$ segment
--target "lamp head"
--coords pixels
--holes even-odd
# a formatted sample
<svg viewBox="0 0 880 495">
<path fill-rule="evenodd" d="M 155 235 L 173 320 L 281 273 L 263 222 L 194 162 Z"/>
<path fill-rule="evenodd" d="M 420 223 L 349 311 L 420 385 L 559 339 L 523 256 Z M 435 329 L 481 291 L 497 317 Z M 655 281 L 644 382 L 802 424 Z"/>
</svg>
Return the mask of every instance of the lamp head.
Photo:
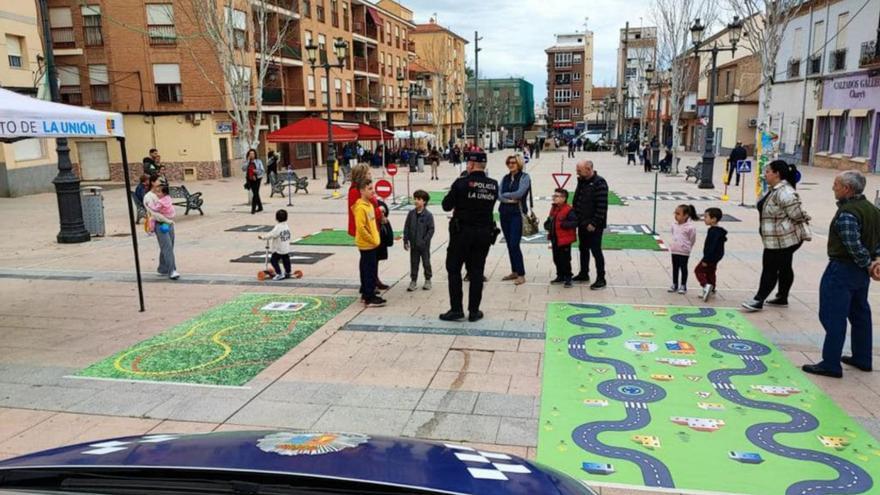
<svg viewBox="0 0 880 495">
<path fill-rule="evenodd" d="M 691 26 L 690 30 L 692 38 L 692 41 L 695 47 L 699 47 L 703 41 L 703 37 L 705 29 L 705 26 L 701 23 L 699 18 L 697 18 L 692 26 Z"/>
<path fill-rule="evenodd" d="M 648 66 L 645 70 L 646 79 L 649 83 L 653 81 L 655 74 L 655 69 L 653 65 L 648 65 Z"/>
<path fill-rule="evenodd" d="M 315 42 L 311 41 L 305 47 L 307 54 L 307 58 L 310 65 L 314 66 L 316 62 L 317 58 L 317 54 L 318 46 L 313 43 Z"/>
<path fill-rule="evenodd" d="M 729 30 L 729 38 L 732 46 L 735 48 L 737 44 L 741 38 L 743 27 L 743 22 L 738 16 L 734 16 L 733 21 L 727 26 Z"/>
<path fill-rule="evenodd" d="M 334 50 L 337 58 L 342 65 L 346 59 L 348 55 L 348 43 L 341 38 L 337 38 L 334 44 Z"/>
</svg>

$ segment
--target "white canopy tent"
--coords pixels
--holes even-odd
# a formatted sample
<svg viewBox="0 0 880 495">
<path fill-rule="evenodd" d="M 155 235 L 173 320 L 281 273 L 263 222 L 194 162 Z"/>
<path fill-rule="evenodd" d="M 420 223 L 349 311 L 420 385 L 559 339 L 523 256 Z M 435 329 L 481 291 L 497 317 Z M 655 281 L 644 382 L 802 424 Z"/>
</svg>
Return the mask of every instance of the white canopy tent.
<svg viewBox="0 0 880 495">
<path fill-rule="evenodd" d="M 144 301 L 133 207 L 131 200 L 131 188 L 125 143 L 122 114 L 107 112 L 41 100 L 0 88 L 0 141 L 11 142 L 29 138 L 66 138 L 70 137 L 93 138 L 116 138 L 120 145 L 132 239 L 140 305 L 140 310 L 144 312 Z"/>
</svg>

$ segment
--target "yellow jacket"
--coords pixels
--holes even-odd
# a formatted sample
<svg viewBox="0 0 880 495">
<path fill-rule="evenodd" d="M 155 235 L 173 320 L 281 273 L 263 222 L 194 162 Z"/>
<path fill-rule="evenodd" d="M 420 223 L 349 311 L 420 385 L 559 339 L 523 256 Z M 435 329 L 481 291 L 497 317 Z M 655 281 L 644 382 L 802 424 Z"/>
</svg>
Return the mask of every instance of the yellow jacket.
<svg viewBox="0 0 880 495">
<path fill-rule="evenodd" d="M 380 236 L 376 222 L 375 211 L 375 207 L 369 202 L 363 199 L 358 199 L 352 207 L 352 211 L 355 219 L 355 243 L 359 250 L 371 250 L 380 246 Z"/>
</svg>

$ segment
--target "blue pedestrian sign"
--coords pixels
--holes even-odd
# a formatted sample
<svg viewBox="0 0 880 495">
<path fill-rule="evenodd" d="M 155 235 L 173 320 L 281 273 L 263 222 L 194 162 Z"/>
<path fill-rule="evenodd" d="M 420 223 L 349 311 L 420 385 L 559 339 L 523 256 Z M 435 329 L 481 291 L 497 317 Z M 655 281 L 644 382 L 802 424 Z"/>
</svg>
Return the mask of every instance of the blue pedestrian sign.
<svg viewBox="0 0 880 495">
<path fill-rule="evenodd" d="M 738 160 L 736 165 L 737 169 L 737 173 L 751 173 L 752 169 L 752 160 Z"/>
</svg>

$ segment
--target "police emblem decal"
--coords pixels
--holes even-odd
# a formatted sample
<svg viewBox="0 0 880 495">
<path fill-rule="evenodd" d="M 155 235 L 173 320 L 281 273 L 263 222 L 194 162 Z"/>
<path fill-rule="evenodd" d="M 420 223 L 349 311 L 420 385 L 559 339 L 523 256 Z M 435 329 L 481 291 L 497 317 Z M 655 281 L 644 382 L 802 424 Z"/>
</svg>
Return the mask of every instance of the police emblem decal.
<svg viewBox="0 0 880 495">
<path fill-rule="evenodd" d="M 258 440 L 257 445 L 259 449 L 265 452 L 288 456 L 303 455 L 319 455 L 336 452 L 361 445 L 368 442 L 370 438 L 365 435 L 350 433 L 306 433 L 276 432 Z"/>
</svg>

